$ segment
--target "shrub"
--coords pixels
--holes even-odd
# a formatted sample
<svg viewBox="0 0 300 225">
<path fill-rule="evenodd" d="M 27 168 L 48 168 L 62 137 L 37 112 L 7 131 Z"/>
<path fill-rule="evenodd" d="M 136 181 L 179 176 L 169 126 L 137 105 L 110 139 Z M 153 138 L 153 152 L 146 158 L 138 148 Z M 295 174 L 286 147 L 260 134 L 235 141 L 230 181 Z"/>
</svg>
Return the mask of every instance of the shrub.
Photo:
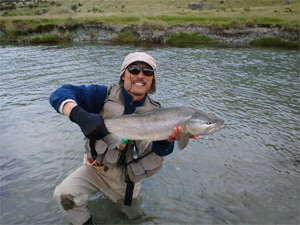
<svg viewBox="0 0 300 225">
<path fill-rule="evenodd" d="M 7 36 L 12 37 L 16 35 L 17 35 L 17 31 L 18 31 L 17 27 L 11 22 L 9 21 L 3 24 L 3 28 L 2 29 Z"/>
<path fill-rule="evenodd" d="M 292 9 L 288 8 L 285 8 L 285 12 L 292 12 Z"/>
<path fill-rule="evenodd" d="M 71 5 L 71 9 L 74 11 L 77 10 L 77 5 Z"/>
<path fill-rule="evenodd" d="M 90 8 L 87 12 L 89 13 L 90 12 L 96 12 L 103 13 L 104 11 L 94 7 L 93 8 L 91 11 Z"/>
<path fill-rule="evenodd" d="M 11 16 L 10 15 L 9 11 L 4 11 L 2 14 L 3 17 L 7 16 Z"/>
</svg>

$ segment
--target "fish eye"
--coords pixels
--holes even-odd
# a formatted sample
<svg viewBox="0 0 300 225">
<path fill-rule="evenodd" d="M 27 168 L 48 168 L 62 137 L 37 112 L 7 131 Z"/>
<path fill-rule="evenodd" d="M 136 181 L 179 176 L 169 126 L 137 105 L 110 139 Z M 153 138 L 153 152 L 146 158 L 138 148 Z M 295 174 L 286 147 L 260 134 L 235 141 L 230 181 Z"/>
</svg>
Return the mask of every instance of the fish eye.
<svg viewBox="0 0 300 225">
<path fill-rule="evenodd" d="M 207 125 L 211 125 L 212 123 L 213 122 L 209 121 L 208 120 Z"/>
</svg>

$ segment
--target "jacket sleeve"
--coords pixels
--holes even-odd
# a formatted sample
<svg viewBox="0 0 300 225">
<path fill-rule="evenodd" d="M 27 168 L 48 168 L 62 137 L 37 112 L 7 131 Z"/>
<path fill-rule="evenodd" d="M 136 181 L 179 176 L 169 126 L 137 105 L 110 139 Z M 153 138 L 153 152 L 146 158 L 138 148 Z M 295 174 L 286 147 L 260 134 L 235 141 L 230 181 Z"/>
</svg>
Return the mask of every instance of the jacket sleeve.
<svg viewBox="0 0 300 225">
<path fill-rule="evenodd" d="M 174 148 L 174 140 L 173 142 L 161 141 L 154 141 L 152 146 L 152 150 L 155 151 L 153 152 L 159 156 L 166 156 L 172 153 Z"/>
<path fill-rule="evenodd" d="M 63 101 L 69 99 L 73 100 L 84 109 L 89 112 L 94 113 L 99 113 L 104 103 L 107 93 L 107 87 L 102 85 L 92 85 L 86 86 L 82 85 L 80 86 L 68 85 L 64 85 L 55 91 L 54 91 L 50 97 L 50 103 L 54 108 L 57 112 L 59 112 L 58 110 Z"/>
</svg>

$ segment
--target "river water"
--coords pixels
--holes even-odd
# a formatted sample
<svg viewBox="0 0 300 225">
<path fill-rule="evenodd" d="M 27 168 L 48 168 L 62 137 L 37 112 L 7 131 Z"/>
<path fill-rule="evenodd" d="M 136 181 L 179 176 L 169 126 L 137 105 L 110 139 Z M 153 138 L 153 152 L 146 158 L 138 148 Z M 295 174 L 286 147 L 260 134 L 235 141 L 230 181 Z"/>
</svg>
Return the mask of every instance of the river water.
<svg viewBox="0 0 300 225">
<path fill-rule="evenodd" d="M 166 106 L 190 106 L 218 116 L 224 119 L 227 127 L 218 133 L 203 137 L 199 140 L 191 140 L 187 148 L 181 152 L 176 148 L 172 154 L 166 157 L 163 168 L 151 178 L 142 180 L 142 188 L 141 193 L 143 216 L 131 221 L 123 215 L 117 205 L 113 204 L 100 193 L 92 198 L 89 203 L 97 224 L 293 224 L 299 224 L 299 118 L 299 51 L 283 49 L 268 49 L 245 46 L 196 46 L 188 48 L 153 46 L 110 45 L 101 43 L 42 45 L 37 46 L 5 45 L 0 46 L 1 95 L 1 118 L 0 122 L 1 142 L 1 224 L 68 224 L 52 198 L 55 186 L 82 164 L 84 140 L 79 127 L 54 111 L 48 101 L 50 94 L 63 84 L 113 84 L 118 82 L 119 69 L 123 59 L 129 52 L 145 51 L 154 56 L 158 64 L 158 92 L 152 96 Z"/>
</svg>

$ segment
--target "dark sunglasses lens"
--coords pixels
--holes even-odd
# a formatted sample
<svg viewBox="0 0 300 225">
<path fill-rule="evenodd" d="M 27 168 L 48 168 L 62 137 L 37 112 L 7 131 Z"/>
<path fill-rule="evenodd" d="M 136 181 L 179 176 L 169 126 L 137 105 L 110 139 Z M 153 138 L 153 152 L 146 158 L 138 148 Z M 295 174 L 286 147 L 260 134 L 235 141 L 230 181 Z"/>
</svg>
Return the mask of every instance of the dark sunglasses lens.
<svg viewBox="0 0 300 225">
<path fill-rule="evenodd" d="M 128 69 L 130 73 L 135 75 L 139 74 L 140 70 L 141 69 L 135 68 L 128 68 Z"/>
<path fill-rule="evenodd" d="M 154 75 L 154 70 L 150 69 L 143 69 L 143 73 L 147 76 L 151 76 Z"/>
<path fill-rule="evenodd" d="M 133 66 L 128 67 L 128 69 L 130 73 L 135 75 L 139 74 L 141 70 L 143 71 L 144 75 L 149 76 L 155 75 L 154 74 L 154 70 L 149 68 L 144 68 L 137 66 L 133 65 Z"/>
</svg>

